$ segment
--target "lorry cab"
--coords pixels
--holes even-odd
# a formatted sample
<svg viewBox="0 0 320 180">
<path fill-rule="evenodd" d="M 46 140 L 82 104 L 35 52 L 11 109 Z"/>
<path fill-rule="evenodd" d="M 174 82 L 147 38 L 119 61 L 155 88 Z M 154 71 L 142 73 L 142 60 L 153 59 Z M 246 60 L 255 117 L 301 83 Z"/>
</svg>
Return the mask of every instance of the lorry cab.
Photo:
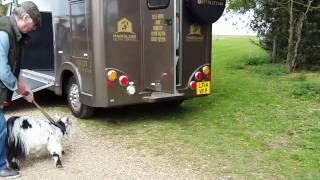
<svg viewBox="0 0 320 180">
<path fill-rule="evenodd" d="M 226 2 L 225 0 L 96 0 L 31 0 L 38 5 L 42 15 L 42 26 L 30 34 L 31 38 L 25 48 L 22 67 L 22 74 L 34 91 L 49 89 L 60 95 L 66 94 L 71 111 L 77 117 L 83 118 L 90 117 L 96 107 L 112 107 L 146 103 L 153 103 L 165 101 L 180 102 L 187 98 L 207 96 L 211 94 L 212 24 L 220 18 L 224 10 Z M 8 14 L 19 3 L 24 0 L 9 1 L 10 8 Z M 20 97 L 16 95 L 13 100 Z"/>
</svg>

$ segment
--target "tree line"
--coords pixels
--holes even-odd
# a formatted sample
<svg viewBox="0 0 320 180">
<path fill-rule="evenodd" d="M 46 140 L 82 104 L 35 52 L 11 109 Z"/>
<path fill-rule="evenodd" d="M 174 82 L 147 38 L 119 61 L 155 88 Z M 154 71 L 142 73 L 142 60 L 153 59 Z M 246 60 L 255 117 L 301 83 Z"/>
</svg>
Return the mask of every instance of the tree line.
<svg viewBox="0 0 320 180">
<path fill-rule="evenodd" d="M 313 70 L 320 70 L 320 1 L 318 0 L 229 0 L 229 9 L 240 13 L 244 13 L 248 11 L 254 11 L 254 17 L 250 24 L 251 28 L 257 32 L 260 45 L 271 52 L 272 62 L 275 63 L 285 63 L 289 72 L 293 72 L 298 68 L 305 68 Z"/>
</svg>

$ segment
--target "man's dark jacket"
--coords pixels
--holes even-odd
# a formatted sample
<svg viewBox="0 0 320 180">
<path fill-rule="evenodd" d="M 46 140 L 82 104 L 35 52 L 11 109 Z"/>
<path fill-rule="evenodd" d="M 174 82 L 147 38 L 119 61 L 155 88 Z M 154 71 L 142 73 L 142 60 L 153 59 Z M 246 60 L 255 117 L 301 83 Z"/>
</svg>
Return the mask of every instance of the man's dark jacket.
<svg viewBox="0 0 320 180">
<path fill-rule="evenodd" d="M 0 31 L 4 31 L 8 34 L 9 38 L 9 46 L 8 63 L 11 68 L 11 70 L 17 78 L 18 78 L 20 71 L 21 64 L 22 58 L 22 53 L 23 39 L 24 39 L 22 35 L 19 31 L 16 24 L 16 20 L 15 20 L 14 16 L 7 17 L 6 15 L 5 17 L 0 17 Z M 1 108 L 4 101 L 11 101 L 13 93 L 13 92 L 6 88 L 4 84 L 0 81 L 0 108 Z"/>
</svg>

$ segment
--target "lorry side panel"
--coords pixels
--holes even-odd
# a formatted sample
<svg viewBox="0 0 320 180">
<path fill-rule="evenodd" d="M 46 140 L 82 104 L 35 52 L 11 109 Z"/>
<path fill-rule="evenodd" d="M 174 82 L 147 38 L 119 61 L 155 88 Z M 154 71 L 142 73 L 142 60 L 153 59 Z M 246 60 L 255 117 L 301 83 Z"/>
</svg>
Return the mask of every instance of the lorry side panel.
<svg viewBox="0 0 320 180">
<path fill-rule="evenodd" d="M 72 63 L 76 66 L 78 71 L 81 75 L 81 78 L 78 79 L 81 80 L 81 84 L 80 88 L 82 96 L 87 96 L 92 97 L 94 93 L 93 72 L 94 74 L 93 67 L 93 57 L 89 41 L 92 39 L 89 31 L 91 27 L 90 24 L 90 19 L 89 19 L 91 11 L 91 5 L 90 1 L 86 1 L 71 1 L 70 4 L 71 23 L 72 49 L 71 63 Z M 84 98 L 79 98 L 85 104 Z"/>
<path fill-rule="evenodd" d="M 91 37 L 89 40 L 89 45 L 92 49 L 93 71 L 93 81 L 92 79 L 93 84 L 92 88 L 94 92 L 93 100 L 94 102 L 93 106 L 98 107 L 109 107 L 109 104 L 107 100 L 108 96 L 106 92 L 106 78 L 107 78 L 105 70 L 106 64 L 106 56 L 109 51 L 105 48 L 106 44 L 105 39 L 106 34 L 105 23 L 108 17 L 105 14 L 108 10 L 105 4 L 107 0 L 96 0 L 87 2 L 91 2 L 91 12 L 88 14 L 90 23 L 89 24 L 89 36 Z"/>
<path fill-rule="evenodd" d="M 55 92 L 58 94 L 62 94 L 63 89 L 63 82 L 62 71 L 65 69 L 62 69 L 61 64 L 65 63 L 70 61 L 71 53 L 71 29 L 70 14 L 70 10 L 69 1 L 67 0 L 55 0 L 57 1 L 53 1 L 52 6 L 53 4 L 52 11 L 53 20 L 54 36 L 54 50 L 55 68 L 56 78 L 55 87 L 56 85 Z"/>
</svg>

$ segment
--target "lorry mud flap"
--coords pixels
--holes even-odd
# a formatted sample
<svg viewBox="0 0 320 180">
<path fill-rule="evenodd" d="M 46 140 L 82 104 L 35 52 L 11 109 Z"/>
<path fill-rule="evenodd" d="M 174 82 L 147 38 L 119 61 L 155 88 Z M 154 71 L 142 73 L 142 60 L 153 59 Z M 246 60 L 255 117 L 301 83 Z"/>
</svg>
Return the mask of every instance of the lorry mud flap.
<svg viewBox="0 0 320 180">
<path fill-rule="evenodd" d="M 26 83 L 30 88 L 33 92 L 35 92 L 48 88 L 53 87 L 54 85 L 55 80 L 54 75 L 55 74 L 50 71 L 39 71 L 25 70 L 25 69 L 20 72 L 23 74 L 21 74 L 24 79 Z M 20 95 L 16 92 L 14 92 L 13 96 L 12 101 L 16 100 L 22 97 L 21 95 Z"/>
</svg>

